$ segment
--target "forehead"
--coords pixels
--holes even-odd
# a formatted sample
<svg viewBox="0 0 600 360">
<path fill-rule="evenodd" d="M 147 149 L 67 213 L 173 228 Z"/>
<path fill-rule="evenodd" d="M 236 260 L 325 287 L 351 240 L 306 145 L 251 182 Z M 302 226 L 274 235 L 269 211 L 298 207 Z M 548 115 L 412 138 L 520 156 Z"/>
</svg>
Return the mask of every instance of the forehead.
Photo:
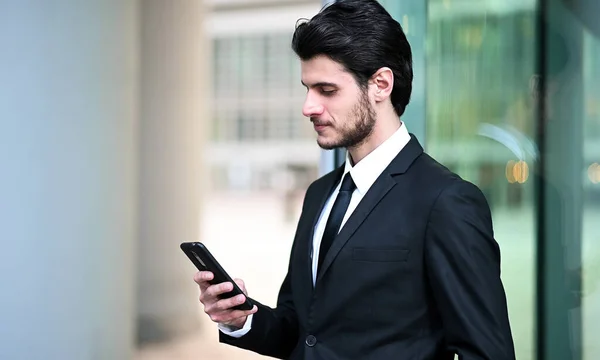
<svg viewBox="0 0 600 360">
<path fill-rule="evenodd" d="M 309 60 L 301 61 L 301 80 L 304 85 L 310 87 L 320 83 L 329 83 L 341 86 L 355 84 L 354 79 L 350 73 L 340 64 L 325 56 L 318 56 Z"/>
</svg>

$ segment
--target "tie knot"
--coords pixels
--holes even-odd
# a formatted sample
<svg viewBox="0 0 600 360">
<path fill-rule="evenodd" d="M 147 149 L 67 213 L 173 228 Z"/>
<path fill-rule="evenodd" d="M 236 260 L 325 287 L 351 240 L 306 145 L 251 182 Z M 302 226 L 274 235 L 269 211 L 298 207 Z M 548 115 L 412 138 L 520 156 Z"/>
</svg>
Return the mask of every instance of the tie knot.
<svg viewBox="0 0 600 360">
<path fill-rule="evenodd" d="M 352 192 L 355 190 L 356 186 L 349 172 L 345 175 L 340 188 L 340 191 L 345 191 Z"/>
</svg>

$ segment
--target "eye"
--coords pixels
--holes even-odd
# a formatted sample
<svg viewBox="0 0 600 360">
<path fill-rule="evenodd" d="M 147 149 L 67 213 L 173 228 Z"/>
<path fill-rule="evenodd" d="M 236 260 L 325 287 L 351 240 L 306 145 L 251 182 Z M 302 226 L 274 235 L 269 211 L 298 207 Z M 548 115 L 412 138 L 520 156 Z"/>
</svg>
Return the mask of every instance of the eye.
<svg viewBox="0 0 600 360">
<path fill-rule="evenodd" d="M 335 94 L 337 90 L 321 89 L 320 92 L 323 96 L 331 96 Z"/>
</svg>

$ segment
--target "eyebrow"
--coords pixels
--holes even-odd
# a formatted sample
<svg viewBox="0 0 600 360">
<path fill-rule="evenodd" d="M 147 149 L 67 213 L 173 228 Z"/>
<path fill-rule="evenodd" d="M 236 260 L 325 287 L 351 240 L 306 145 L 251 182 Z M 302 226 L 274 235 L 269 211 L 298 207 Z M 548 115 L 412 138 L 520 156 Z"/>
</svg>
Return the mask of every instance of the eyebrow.
<svg viewBox="0 0 600 360">
<path fill-rule="evenodd" d="M 318 82 L 310 86 L 311 87 L 336 87 L 337 89 L 338 85 L 337 84 L 329 82 Z M 306 87 L 310 87 L 308 85 L 307 85 L 302 81 L 301 80 L 302 85 Z"/>
</svg>

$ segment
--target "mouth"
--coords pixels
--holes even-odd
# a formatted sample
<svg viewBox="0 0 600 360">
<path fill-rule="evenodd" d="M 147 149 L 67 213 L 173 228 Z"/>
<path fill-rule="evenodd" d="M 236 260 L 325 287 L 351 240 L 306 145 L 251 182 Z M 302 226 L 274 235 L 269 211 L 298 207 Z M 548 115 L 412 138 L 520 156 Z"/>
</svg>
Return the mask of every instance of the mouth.
<svg viewBox="0 0 600 360">
<path fill-rule="evenodd" d="M 315 131 L 320 132 L 324 130 L 331 125 L 329 123 L 323 122 L 313 121 L 313 126 L 315 130 Z"/>
<path fill-rule="evenodd" d="M 324 130 L 328 127 L 328 125 L 322 124 L 315 124 L 313 125 L 315 130 L 315 131 L 320 132 Z"/>
</svg>

